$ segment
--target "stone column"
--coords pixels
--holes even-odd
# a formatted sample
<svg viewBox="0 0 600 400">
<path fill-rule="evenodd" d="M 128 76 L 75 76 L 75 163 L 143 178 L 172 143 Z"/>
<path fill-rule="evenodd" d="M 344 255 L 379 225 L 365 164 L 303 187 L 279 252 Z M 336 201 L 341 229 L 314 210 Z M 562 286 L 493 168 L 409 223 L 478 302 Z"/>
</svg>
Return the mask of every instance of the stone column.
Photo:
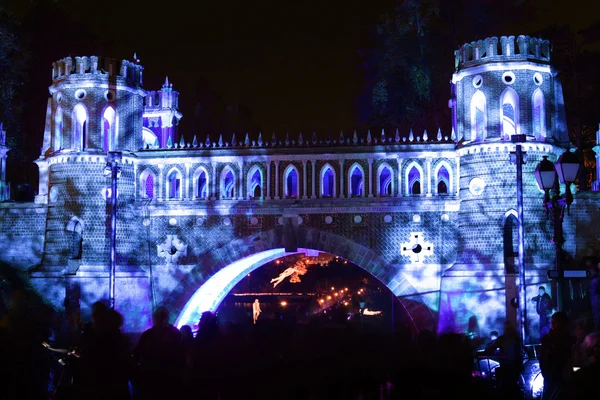
<svg viewBox="0 0 600 400">
<path fill-rule="evenodd" d="M 456 169 L 453 181 L 455 186 L 456 193 L 456 197 L 460 195 L 460 159 L 461 158 L 457 157 L 453 160 L 455 160 Z M 450 174 L 454 171 L 449 171 Z"/>
<path fill-rule="evenodd" d="M 307 162 L 306 160 L 302 160 L 303 172 L 303 193 L 302 198 L 305 199 L 307 198 Z"/>
<path fill-rule="evenodd" d="M 279 190 L 279 161 L 277 160 L 275 160 L 275 199 L 280 199 Z"/>
<path fill-rule="evenodd" d="M 267 187 L 266 193 L 266 197 L 269 201 L 271 198 L 271 184 L 270 186 L 271 178 L 271 162 L 269 159 L 267 162 L 267 176 L 266 183 Z"/>
<path fill-rule="evenodd" d="M 190 196 L 190 180 L 191 182 L 190 175 L 191 163 L 186 163 L 185 165 L 186 169 L 185 184 L 185 188 L 184 197 L 183 195 L 184 200 L 189 200 Z"/>
<path fill-rule="evenodd" d="M 397 160 L 398 166 L 398 171 L 397 188 L 398 186 L 397 193 L 397 197 L 402 197 L 402 161 L 399 157 Z"/>
<path fill-rule="evenodd" d="M 344 160 L 342 160 L 344 159 L 340 160 L 340 189 L 339 196 L 340 198 L 344 198 Z"/>
<path fill-rule="evenodd" d="M 245 162 L 243 161 L 240 163 L 238 163 L 239 169 L 239 188 L 238 200 L 242 200 L 246 198 L 246 186 L 244 183 L 245 179 L 244 170 Z"/>
<path fill-rule="evenodd" d="M 218 180 L 217 175 L 216 163 L 212 162 L 214 163 L 211 163 L 212 175 L 212 193 L 211 200 L 216 200 L 217 190 L 218 185 L 217 184 Z"/>
<path fill-rule="evenodd" d="M 368 197 L 373 197 L 373 175 L 372 171 L 373 163 L 373 159 L 368 158 L 368 180 L 369 192 Z"/>
<path fill-rule="evenodd" d="M 312 179 L 311 186 L 312 189 L 311 198 L 316 198 L 316 160 L 312 159 L 311 162 Z"/>
<path fill-rule="evenodd" d="M 431 189 L 431 183 L 432 179 L 431 172 L 431 167 L 432 159 L 427 157 L 426 162 L 426 166 L 427 172 L 426 170 L 427 182 L 427 191 L 426 195 L 427 197 L 431 197 L 432 196 Z"/>
<path fill-rule="evenodd" d="M 157 200 L 164 200 L 165 196 L 164 191 L 164 164 L 160 164 L 158 165 L 159 169 L 159 191 Z"/>
</svg>

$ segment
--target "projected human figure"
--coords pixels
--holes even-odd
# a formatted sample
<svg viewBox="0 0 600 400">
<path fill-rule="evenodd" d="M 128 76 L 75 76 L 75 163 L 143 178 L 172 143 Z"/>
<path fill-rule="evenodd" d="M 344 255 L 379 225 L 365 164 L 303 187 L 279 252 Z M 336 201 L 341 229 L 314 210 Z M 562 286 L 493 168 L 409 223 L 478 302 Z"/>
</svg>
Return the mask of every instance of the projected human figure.
<svg viewBox="0 0 600 400">
<path fill-rule="evenodd" d="M 380 315 L 382 311 L 372 311 L 367 308 L 365 308 L 363 312 L 363 315 L 367 316 L 376 315 Z"/>
<path fill-rule="evenodd" d="M 304 275 L 307 271 L 305 267 L 297 267 L 296 266 L 288 268 L 280 274 L 277 278 L 273 278 L 270 282 L 270 283 L 274 283 L 274 287 L 275 287 L 279 284 L 286 278 L 294 274 L 300 275 Z"/>
<path fill-rule="evenodd" d="M 539 316 L 540 320 L 539 327 L 539 334 L 541 338 L 549 332 L 551 326 L 552 304 L 552 298 L 546 292 L 544 286 L 540 286 L 539 289 L 538 296 L 532 297 L 532 302 L 536 302 L 536 311 Z"/>
<path fill-rule="evenodd" d="M 255 299 L 255 300 L 252 307 L 253 309 L 253 323 L 256 324 L 257 322 L 257 320 L 261 312 L 260 304 L 258 299 Z"/>
</svg>

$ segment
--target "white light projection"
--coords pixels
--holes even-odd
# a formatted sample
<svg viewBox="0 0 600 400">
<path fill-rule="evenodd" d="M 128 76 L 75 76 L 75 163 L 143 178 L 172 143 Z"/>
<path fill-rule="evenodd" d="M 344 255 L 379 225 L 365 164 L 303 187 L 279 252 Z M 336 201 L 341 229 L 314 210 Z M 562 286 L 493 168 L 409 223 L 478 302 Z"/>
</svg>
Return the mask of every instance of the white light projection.
<svg viewBox="0 0 600 400">
<path fill-rule="evenodd" d="M 282 257 L 294 254 L 305 252 L 305 249 L 298 249 L 298 252 L 285 252 L 285 248 L 279 248 L 261 252 L 235 262 L 223 268 L 216 273 L 195 292 L 183 309 L 175 324 L 179 328 L 186 324 L 192 326 L 197 324 L 203 312 L 208 311 L 215 312 L 218 307 L 229 291 L 242 279 L 249 273 L 263 265 L 269 262 Z"/>
</svg>

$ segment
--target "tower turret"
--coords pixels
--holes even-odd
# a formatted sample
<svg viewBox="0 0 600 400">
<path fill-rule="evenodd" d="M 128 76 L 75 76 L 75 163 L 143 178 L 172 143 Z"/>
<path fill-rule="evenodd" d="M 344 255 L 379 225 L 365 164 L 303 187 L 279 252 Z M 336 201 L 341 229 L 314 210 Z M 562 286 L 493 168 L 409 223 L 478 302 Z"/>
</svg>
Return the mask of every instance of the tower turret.
<svg viewBox="0 0 600 400">
<path fill-rule="evenodd" d="M 139 147 L 144 148 L 148 147 L 152 148 L 157 145 L 162 148 L 166 147 L 170 137 L 172 143 L 177 143 L 178 139 L 176 135 L 175 129 L 183 115 L 178 110 L 178 99 L 179 93 L 173 90 L 173 86 L 167 76 L 160 91 L 149 91 L 146 97 L 144 105 L 144 126 L 142 138 L 142 142 Z"/>
</svg>

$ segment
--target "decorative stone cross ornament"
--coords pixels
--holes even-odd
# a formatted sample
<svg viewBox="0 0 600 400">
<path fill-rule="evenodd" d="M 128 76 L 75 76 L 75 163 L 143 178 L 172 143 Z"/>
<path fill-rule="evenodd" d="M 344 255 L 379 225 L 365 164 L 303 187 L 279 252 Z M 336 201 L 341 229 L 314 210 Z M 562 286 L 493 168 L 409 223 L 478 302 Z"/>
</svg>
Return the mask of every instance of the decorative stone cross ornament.
<svg viewBox="0 0 600 400">
<path fill-rule="evenodd" d="M 187 254 L 187 246 L 182 241 L 178 239 L 176 235 L 167 235 L 165 242 L 157 245 L 157 253 L 158 257 L 164 258 L 167 266 L 177 264 L 180 257 L 185 257 Z"/>
<path fill-rule="evenodd" d="M 429 256 L 433 254 L 433 244 L 430 242 L 424 242 L 423 232 L 411 232 L 408 242 L 402 243 L 401 246 L 401 255 L 405 256 L 410 257 L 412 263 L 423 264 L 425 256 Z"/>
</svg>

